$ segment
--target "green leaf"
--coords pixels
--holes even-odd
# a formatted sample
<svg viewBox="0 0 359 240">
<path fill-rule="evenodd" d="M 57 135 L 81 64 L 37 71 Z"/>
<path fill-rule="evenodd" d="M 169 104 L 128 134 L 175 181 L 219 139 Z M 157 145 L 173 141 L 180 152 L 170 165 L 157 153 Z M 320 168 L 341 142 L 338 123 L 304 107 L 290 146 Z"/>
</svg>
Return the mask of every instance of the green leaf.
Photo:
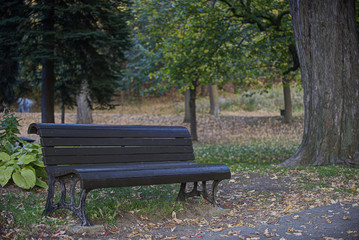
<svg viewBox="0 0 359 240">
<path fill-rule="evenodd" d="M 28 154 L 26 155 L 24 155 L 19 158 L 17 164 L 20 165 L 26 165 L 32 162 L 36 161 L 36 159 L 34 155 Z"/>
<path fill-rule="evenodd" d="M 11 177 L 14 170 L 14 168 L 12 167 L 6 167 L 8 168 L 2 167 L 0 171 L 0 183 L 2 186 L 3 187 L 7 184 Z"/>
<path fill-rule="evenodd" d="M 10 160 L 10 156 L 6 153 L 4 152 L 0 152 L 0 160 L 5 162 Z"/>
<path fill-rule="evenodd" d="M 36 167 L 35 169 L 36 171 L 36 176 L 39 177 L 48 178 L 48 176 L 44 168 L 41 167 L 41 168 Z"/>
<path fill-rule="evenodd" d="M 14 172 L 12 177 L 16 185 L 20 187 L 25 189 L 29 189 L 35 186 L 36 182 L 36 177 L 34 169 L 29 167 L 25 167 L 20 171 L 16 171 Z"/>
<path fill-rule="evenodd" d="M 36 180 L 36 186 L 40 186 L 39 187 L 47 189 L 48 188 L 48 184 L 47 186 L 46 182 L 43 181 L 38 178 Z"/>
<path fill-rule="evenodd" d="M 43 162 L 44 161 L 38 160 L 35 161 L 31 163 L 34 164 L 36 166 L 44 168 L 45 166 Z"/>
</svg>

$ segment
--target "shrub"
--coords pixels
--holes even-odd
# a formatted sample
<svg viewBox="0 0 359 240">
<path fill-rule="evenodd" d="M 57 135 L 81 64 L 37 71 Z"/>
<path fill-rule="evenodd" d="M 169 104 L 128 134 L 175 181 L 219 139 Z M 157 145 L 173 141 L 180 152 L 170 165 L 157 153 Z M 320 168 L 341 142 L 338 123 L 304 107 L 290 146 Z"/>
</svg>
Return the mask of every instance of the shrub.
<svg viewBox="0 0 359 240">
<path fill-rule="evenodd" d="M 42 159 L 41 145 L 32 143 L 26 143 L 16 135 L 20 133 L 18 129 L 19 125 L 19 119 L 13 114 L 4 114 L 3 118 L 0 121 L 0 140 L 1 144 L 0 149 L 0 183 L 3 187 L 12 179 L 15 184 L 20 187 L 25 189 L 29 189 L 35 186 L 35 185 L 43 188 L 47 188 L 47 184 L 40 179 L 47 177 Z"/>
</svg>

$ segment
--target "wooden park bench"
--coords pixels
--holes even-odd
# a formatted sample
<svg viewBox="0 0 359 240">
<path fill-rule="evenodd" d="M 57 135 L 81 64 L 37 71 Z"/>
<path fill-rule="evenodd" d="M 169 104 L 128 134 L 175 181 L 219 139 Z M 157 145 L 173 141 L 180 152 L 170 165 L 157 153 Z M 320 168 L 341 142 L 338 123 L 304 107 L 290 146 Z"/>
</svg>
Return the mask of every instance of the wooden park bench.
<svg viewBox="0 0 359 240">
<path fill-rule="evenodd" d="M 49 215 L 58 209 L 68 209 L 74 212 L 81 221 L 81 225 L 90 226 L 91 224 L 85 215 L 85 202 L 88 192 L 93 189 L 163 184 L 181 183 L 177 199 L 182 200 L 188 197 L 201 195 L 212 204 L 217 205 L 216 198 L 217 186 L 220 181 L 232 177 L 229 168 L 224 164 L 197 164 L 194 159 L 191 135 L 185 127 L 150 126 L 133 126 L 62 124 L 34 123 L 29 126 L 28 134 L 39 134 L 42 147 L 43 159 L 49 179 L 48 195 L 44 215 Z M 55 181 L 58 181 L 61 187 L 61 197 L 58 203 L 54 203 Z M 81 190 L 79 199 L 76 205 L 75 191 L 80 181 Z M 206 185 L 207 181 L 212 181 L 211 193 L 207 192 Z M 193 188 L 190 192 L 186 191 L 186 183 L 193 183 Z M 198 182 L 202 182 L 202 189 L 198 190 Z"/>
</svg>

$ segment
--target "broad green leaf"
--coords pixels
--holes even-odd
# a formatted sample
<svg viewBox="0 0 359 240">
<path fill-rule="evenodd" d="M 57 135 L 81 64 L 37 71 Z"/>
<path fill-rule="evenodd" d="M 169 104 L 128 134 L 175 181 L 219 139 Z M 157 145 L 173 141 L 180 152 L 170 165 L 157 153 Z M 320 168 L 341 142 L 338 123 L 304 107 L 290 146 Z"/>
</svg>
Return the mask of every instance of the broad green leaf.
<svg viewBox="0 0 359 240">
<path fill-rule="evenodd" d="M 0 152 L 0 160 L 5 162 L 10 160 L 10 156 L 6 153 L 4 152 Z"/>
<path fill-rule="evenodd" d="M 17 164 L 20 165 L 26 165 L 32 162 L 36 161 L 36 159 L 34 155 L 28 154 L 26 155 L 24 155 L 19 158 Z"/>
<path fill-rule="evenodd" d="M 36 176 L 39 177 L 48 178 L 48 176 L 44 168 L 40 167 L 41 168 L 36 167 L 35 171 L 36 169 Z"/>
<path fill-rule="evenodd" d="M 25 189 L 29 189 L 35 186 L 36 182 L 36 176 L 34 170 L 28 167 L 24 167 L 21 171 L 16 171 L 14 172 L 12 177 L 16 185 L 20 187 Z"/>
<path fill-rule="evenodd" d="M 3 167 L 0 171 L 0 183 L 2 186 L 3 187 L 7 184 L 11 177 L 12 173 L 14 169 L 15 168 L 10 167 L 6 168 Z"/>
<path fill-rule="evenodd" d="M 36 186 L 40 186 L 39 187 L 47 189 L 48 188 L 48 184 L 47 186 L 46 182 L 43 181 L 38 178 L 36 180 Z"/>
<path fill-rule="evenodd" d="M 43 161 L 39 160 L 37 160 L 31 163 L 39 167 L 43 167 L 42 168 L 46 166 L 44 165 Z"/>
</svg>

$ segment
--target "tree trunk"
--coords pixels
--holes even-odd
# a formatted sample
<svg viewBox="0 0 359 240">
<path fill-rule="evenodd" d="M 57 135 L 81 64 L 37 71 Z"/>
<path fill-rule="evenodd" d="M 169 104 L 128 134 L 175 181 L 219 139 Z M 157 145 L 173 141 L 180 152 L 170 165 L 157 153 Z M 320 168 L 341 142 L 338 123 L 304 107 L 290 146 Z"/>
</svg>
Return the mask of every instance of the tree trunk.
<svg viewBox="0 0 359 240">
<path fill-rule="evenodd" d="M 61 101 L 61 123 L 64 124 L 65 122 L 65 105 L 64 101 Z"/>
<path fill-rule="evenodd" d="M 54 2 L 55 1 L 51 0 L 46 1 L 48 9 L 44 9 L 43 30 L 43 47 L 47 55 L 42 61 L 42 92 L 41 101 L 42 123 L 55 123 L 54 112 L 54 90 L 55 78 L 53 57 L 54 55 L 54 37 L 53 33 L 54 29 Z"/>
<path fill-rule="evenodd" d="M 193 84 L 193 88 L 190 88 L 189 93 L 190 91 L 190 99 L 189 103 L 190 115 L 190 126 L 192 138 L 193 141 L 197 141 L 198 140 L 197 131 L 196 111 L 196 96 L 197 82 L 196 80 Z"/>
<path fill-rule="evenodd" d="M 90 124 L 93 122 L 92 115 L 91 104 L 91 100 L 89 96 L 89 92 L 87 83 L 85 80 L 82 84 L 81 89 L 82 87 L 81 92 L 77 94 L 76 98 L 77 106 L 77 124 Z"/>
<path fill-rule="evenodd" d="M 208 86 L 209 90 L 210 102 L 210 114 L 213 115 L 219 115 L 220 113 L 218 98 L 218 89 L 216 85 L 209 84 Z"/>
<path fill-rule="evenodd" d="M 304 119 L 304 130 L 302 143 L 296 153 L 282 164 L 282 166 L 313 165 L 343 164 L 351 166 L 359 166 L 359 55 L 359 42 L 355 19 L 354 0 L 342 0 L 322 1 L 318 0 L 290 0 L 290 5 L 296 43 L 300 62 L 303 86 L 305 114 Z"/>
<path fill-rule="evenodd" d="M 291 123 L 292 121 L 292 106 L 291 95 L 290 84 L 288 80 L 284 77 L 282 82 L 283 84 L 284 103 L 284 117 L 283 122 L 287 124 Z"/>
<path fill-rule="evenodd" d="M 190 123 L 190 109 L 189 105 L 190 99 L 190 91 L 188 88 L 185 92 L 185 112 L 184 121 L 182 122 L 186 123 Z"/>
</svg>

